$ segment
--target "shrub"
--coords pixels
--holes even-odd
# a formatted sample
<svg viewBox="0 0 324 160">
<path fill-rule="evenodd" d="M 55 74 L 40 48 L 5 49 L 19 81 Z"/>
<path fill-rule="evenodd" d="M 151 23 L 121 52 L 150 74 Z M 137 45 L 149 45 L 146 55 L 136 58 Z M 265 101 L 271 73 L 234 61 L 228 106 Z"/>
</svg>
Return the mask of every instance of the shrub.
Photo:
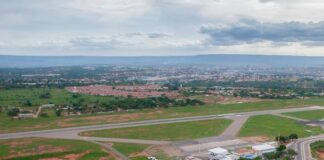
<svg viewBox="0 0 324 160">
<path fill-rule="evenodd" d="M 7 113 L 8 116 L 12 117 L 17 116 L 20 111 L 18 108 L 14 108 L 10 109 Z"/>
</svg>

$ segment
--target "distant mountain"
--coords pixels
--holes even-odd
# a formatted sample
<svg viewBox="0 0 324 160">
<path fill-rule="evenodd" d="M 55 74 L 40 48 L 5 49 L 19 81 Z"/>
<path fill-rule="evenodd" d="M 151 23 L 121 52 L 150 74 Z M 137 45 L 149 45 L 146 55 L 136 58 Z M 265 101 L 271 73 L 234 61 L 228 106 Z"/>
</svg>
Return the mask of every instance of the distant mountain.
<svg viewBox="0 0 324 160">
<path fill-rule="evenodd" d="M 187 64 L 200 65 L 205 64 L 209 65 L 226 66 L 245 66 L 249 65 L 252 66 L 275 67 L 309 67 L 324 66 L 324 57 L 316 57 L 294 56 L 279 56 L 257 55 L 208 55 L 186 56 L 152 56 L 130 57 L 108 57 L 74 56 L 5 56 L 7 55 L 0 56 L 0 68 L 21 68 L 42 67 L 65 66 L 93 65 L 162 65 L 168 65 Z"/>
</svg>

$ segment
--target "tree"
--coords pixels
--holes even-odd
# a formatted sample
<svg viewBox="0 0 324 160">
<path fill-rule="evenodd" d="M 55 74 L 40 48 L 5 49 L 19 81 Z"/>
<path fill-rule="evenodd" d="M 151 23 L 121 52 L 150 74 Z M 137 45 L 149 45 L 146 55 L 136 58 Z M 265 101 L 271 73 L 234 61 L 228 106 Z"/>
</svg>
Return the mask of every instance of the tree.
<svg viewBox="0 0 324 160">
<path fill-rule="evenodd" d="M 282 152 L 286 150 L 286 146 L 285 145 L 281 145 L 276 149 L 278 153 L 279 152 Z"/>
<path fill-rule="evenodd" d="M 282 143 L 283 143 L 287 142 L 288 138 L 284 136 L 278 136 L 274 139 L 276 139 L 276 141 L 278 141 Z"/>
<path fill-rule="evenodd" d="M 291 149 L 288 149 L 287 152 L 289 159 L 295 159 L 295 156 L 299 155 L 298 154 L 295 150 Z"/>
<path fill-rule="evenodd" d="M 24 104 L 24 105 L 28 106 L 32 106 L 32 102 L 30 100 L 26 100 Z"/>
<path fill-rule="evenodd" d="M 59 117 L 61 116 L 62 110 L 60 109 L 56 109 L 55 114 L 58 118 Z"/>
<path fill-rule="evenodd" d="M 294 133 L 293 133 L 288 136 L 290 140 L 294 140 L 298 139 L 298 135 Z"/>
<path fill-rule="evenodd" d="M 10 109 L 7 113 L 8 116 L 12 117 L 17 116 L 20 111 L 18 108 L 14 108 Z"/>
</svg>

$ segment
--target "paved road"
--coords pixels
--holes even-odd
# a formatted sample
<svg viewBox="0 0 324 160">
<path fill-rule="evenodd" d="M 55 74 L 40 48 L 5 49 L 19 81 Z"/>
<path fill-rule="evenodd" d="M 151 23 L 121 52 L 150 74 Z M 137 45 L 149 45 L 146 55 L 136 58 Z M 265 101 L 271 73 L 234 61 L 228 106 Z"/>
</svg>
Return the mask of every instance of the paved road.
<svg viewBox="0 0 324 160">
<path fill-rule="evenodd" d="M 217 115 L 198 116 L 190 117 L 176 118 L 131 122 L 111 124 L 94 125 L 90 126 L 77 127 L 57 129 L 37 131 L 4 134 L 0 134 L 0 139 L 9 139 L 27 137 L 36 137 L 55 138 L 72 139 L 76 139 L 90 141 L 103 141 L 118 142 L 131 143 L 154 144 L 167 144 L 171 142 L 165 141 L 137 140 L 133 139 L 108 138 L 90 137 L 82 137 L 78 135 L 81 132 L 95 130 L 109 129 L 130 127 L 151 125 L 171 123 L 182 122 L 205 120 L 214 119 L 224 118 L 233 119 L 234 121 L 225 131 L 221 136 L 214 137 L 202 139 L 195 141 L 199 144 L 188 144 L 182 147 L 183 150 L 192 151 L 197 151 L 197 145 L 199 150 L 217 146 L 231 146 L 244 145 L 245 142 L 234 138 L 241 127 L 250 115 L 251 116 L 269 114 L 274 114 L 274 115 L 287 112 L 305 111 L 310 110 L 324 109 L 324 107 L 319 107 L 315 106 L 313 107 L 295 108 L 272 110 L 257 111 L 227 114 Z M 305 139 L 305 141 L 301 141 L 296 143 L 296 148 L 298 153 L 303 153 L 298 156 L 299 160 L 309 160 L 310 154 L 307 145 L 319 139 L 324 139 L 324 134 L 314 139 Z"/>
<path fill-rule="evenodd" d="M 311 153 L 310 146 L 310 144 L 320 140 L 324 140 L 324 134 L 320 135 L 305 138 L 301 139 L 298 140 L 292 147 L 298 152 L 298 156 L 295 158 L 298 160 L 313 160 Z"/>
<path fill-rule="evenodd" d="M 223 118 L 234 118 L 238 116 L 245 116 L 245 117 L 257 115 L 272 114 L 277 114 L 287 112 L 305 111 L 309 110 L 324 109 L 323 107 L 313 106 L 315 107 L 293 108 L 286 109 L 270 110 L 258 111 L 227 114 L 216 115 L 198 116 L 178 118 L 163 119 L 142 121 L 130 122 L 110 124 L 95 125 L 69 128 L 56 129 L 37 131 L 23 132 L 3 134 L 0 134 L 0 139 L 9 139 L 27 137 L 36 137 L 38 136 L 45 137 L 47 136 L 52 137 L 54 136 L 58 138 L 70 138 L 72 139 L 77 137 L 80 132 L 95 130 L 121 128 L 151 125 L 171 123 L 182 122 L 194 121 L 214 119 Z"/>
<path fill-rule="evenodd" d="M 130 158 L 129 158 L 125 155 L 121 153 L 120 152 L 109 145 L 101 142 L 93 141 L 88 141 L 96 144 L 97 144 L 111 151 L 117 155 L 117 160 L 130 160 Z"/>
</svg>

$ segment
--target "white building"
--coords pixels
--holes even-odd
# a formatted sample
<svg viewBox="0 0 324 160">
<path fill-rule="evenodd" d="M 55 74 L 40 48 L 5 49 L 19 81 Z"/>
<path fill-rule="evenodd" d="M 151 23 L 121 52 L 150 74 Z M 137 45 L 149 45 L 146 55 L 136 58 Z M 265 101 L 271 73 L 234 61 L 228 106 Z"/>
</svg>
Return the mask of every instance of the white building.
<svg viewBox="0 0 324 160">
<path fill-rule="evenodd" d="M 269 153 L 277 151 L 275 150 L 277 149 L 273 146 L 268 144 L 259 144 L 261 145 L 256 145 L 252 146 L 252 149 L 256 151 L 258 155 L 262 155 L 266 153 Z"/>
<path fill-rule="evenodd" d="M 19 113 L 18 116 L 18 118 L 23 119 L 31 118 L 35 118 L 33 113 Z"/>
<path fill-rule="evenodd" d="M 238 156 L 234 155 L 229 153 L 228 150 L 227 150 L 223 148 L 218 147 L 213 149 L 208 150 L 208 156 L 210 160 L 237 160 L 238 158 Z"/>
</svg>

